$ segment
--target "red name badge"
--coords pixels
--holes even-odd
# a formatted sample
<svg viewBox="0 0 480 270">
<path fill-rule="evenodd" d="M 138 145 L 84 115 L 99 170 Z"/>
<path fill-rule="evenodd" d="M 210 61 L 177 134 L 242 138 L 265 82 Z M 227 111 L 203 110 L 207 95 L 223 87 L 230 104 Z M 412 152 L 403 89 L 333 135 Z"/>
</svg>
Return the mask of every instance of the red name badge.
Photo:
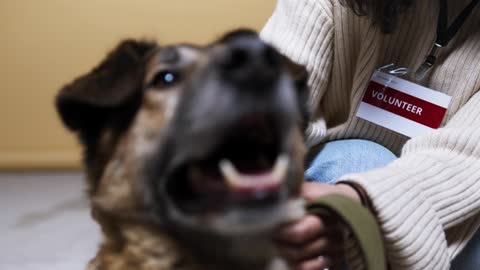
<svg viewBox="0 0 480 270">
<path fill-rule="evenodd" d="M 373 75 L 363 98 L 357 111 L 357 116 L 361 118 L 394 131 L 410 137 L 414 137 L 440 127 L 451 100 L 450 96 L 380 71 L 376 71 Z"/>
</svg>

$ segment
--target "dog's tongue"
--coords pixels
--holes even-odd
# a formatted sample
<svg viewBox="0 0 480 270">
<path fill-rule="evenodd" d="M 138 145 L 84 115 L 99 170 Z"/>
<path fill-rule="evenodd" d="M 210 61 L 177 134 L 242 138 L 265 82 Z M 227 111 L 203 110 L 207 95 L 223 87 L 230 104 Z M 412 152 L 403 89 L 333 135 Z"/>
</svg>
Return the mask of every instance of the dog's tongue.
<svg viewBox="0 0 480 270">
<path fill-rule="evenodd" d="M 279 191 L 287 173 L 288 167 L 288 158 L 285 156 L 279 156 L 275 164 L 271 170 L 266 172 L 252 173 L 247 173 L 249 174 L 239 172 L 235 167 L 233 163 L 228 160 L 222 160 L 219 165 L 220 166 L 220 170 L 226 182 L 230 192 L 236 199 L 261 199 L 269 194 L 278 192 Z"/>
</svg>

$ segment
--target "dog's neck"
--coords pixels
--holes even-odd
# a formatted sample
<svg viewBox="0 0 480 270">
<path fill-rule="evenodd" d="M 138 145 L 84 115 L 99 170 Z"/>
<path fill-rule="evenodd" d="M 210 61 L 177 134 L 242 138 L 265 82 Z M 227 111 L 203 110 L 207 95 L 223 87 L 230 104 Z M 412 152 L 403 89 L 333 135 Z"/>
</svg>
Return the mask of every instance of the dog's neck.
<svg viewBox="0 0 480 270">
<path fill-rule="evenodd" d="M 89 266 L 88 270 L 225 270 L 227 262 L 223 262 L 219 263 L 204 259 L 203 256 L 196 256 L 195 252 L 190 252 L 190 249 L 181 244 L 182 241 L 175 239 L 169 234 L 143 225 L 135 224 L 120 224 L 116 223 L 115 228 L 108 226 L 102 226 L 105 233 L 105 239 L 97 256 Z M 272 256 L 270 261 L 257 265 L 242 265 L 235 262 L 228 264 L 228 269 L 233 270 L 286 270 L 285 265 L 280 260 L 276 259 Z"/>
<path fill-rule="evenodd" d="M 159 233 L 142 225 L 116 224 L 115 229 L 102 227 L 105 233 L 105 238 L 100 250 L 92 264 L 95 265 L 95 270 L 181 270 L 185 269 L 200 270 L 193 262 L 190 256 L 172 239 L 167 234 Z"/>
</svg>

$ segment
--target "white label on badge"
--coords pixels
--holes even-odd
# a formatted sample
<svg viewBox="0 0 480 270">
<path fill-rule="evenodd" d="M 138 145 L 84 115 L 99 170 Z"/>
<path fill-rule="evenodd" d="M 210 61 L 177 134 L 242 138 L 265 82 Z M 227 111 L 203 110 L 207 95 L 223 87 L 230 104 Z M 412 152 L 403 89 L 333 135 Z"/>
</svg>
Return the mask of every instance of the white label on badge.
<svg viewBox="0 0 480 270">
<path fill-rule="evenodd" d="M 441 124 L 451 100 L 450 96 L 383 72 L 376 71 L 373 75 L 357 112 L 357 116 L 363 119 L 410 137 L 414 137 L 438 128 Z"/>
</svg>

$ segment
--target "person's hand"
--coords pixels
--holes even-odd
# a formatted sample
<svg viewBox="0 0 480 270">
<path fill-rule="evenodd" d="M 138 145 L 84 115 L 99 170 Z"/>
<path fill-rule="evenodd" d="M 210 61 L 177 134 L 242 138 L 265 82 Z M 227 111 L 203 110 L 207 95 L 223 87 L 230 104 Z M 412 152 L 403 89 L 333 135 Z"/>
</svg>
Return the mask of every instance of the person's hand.
<svg viewBox="0 0 480 270">
<path fill-rule="evenodd" d="M 288 262 L 292 269 L 297 270 L 316 270 L 333 269 L 337 268 L 341 265 L 344 258 L 343 253 L 344 249 L 343 242 L 343 228 L 339 221 L 335 220 L 331 217 L 322 217 L 315 215 L 308 215 L 297 221 L 279 228 L 275 233 L 274 239 L 277 245 L 279 254 Z M 317 199 L 322 196 L 329 194 L 340 194 L 351 198 L 360 204 L 360 198 L 356 191 L 348 185 L 334 185 L 318 183 L 306 182 L 302 185 L 301 196 L 308 201 L 312 201 Z"/>
</svg>

